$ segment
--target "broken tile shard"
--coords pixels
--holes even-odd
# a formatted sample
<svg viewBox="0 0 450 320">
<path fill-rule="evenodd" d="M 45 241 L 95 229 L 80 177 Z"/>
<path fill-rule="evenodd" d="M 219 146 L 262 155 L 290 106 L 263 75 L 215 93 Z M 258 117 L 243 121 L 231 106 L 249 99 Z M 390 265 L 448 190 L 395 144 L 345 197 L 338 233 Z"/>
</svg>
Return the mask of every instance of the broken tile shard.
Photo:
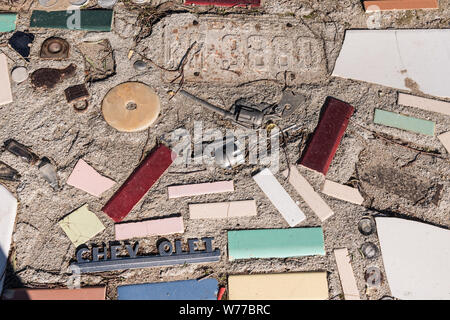
<svg viewBox="0 0 450 320">
<path fill-rule="evenodd" d="M 335 257 L 339 275 L 345 300 L 360 300 L 359 293 L 352 267 L 351 265 L 350 258 L 347 248 L 343 248 L 339 249 L 334 249 L 334 255 Z"/>
<path fill-rule="evenodd" d="M 450 117 L 450 103 L 442 101 L 431 99 L 415 96 L 407 94 L 399 93 L 398 100 L 398 104 L 406 106 L 415 107 L 423 110 L 428 111 L 444 114 Z"/>
<path fill-rule="evenodd" d="M 97 41 L 86 41 L 76 46 L 83 56 L 84 60 L 85 78 L 85 82 L 97 81 L 105 79 L 115 74 L 115 61 L 113 52 L 111 44 L 108 39 L 104 39 Z"/>
<path fill-rule="evenodd" d="M 417 118 L 387 111 L 379 109 L 375 109 L 374 119 L 374 123 L 381 124 L 386 126 L 395 128 L 414 132 L 431 136 L 434 136 L 435 132 L 435 123 L 432 121 Z"/>
<path fill-rule="evenodd" d="M 113 14 L 113 10 L 76 10 L 58 11 L 46 12 L 48 11 L 33 10 L 30 21 L 30 27 L 33 28 L 62 29 L 91 31 L 100 31 L 107 32 L 111 31 L 112 18 Z"/>
<path fill-rule="evenodd" d="M 205 279 L 203 280 L 187 280 L 168 282 L 154 283 L 140 284 L 134 285 L 118 286 L 117 290 L 118 294 L 118 300 L 217 300 L 218 282 L 216 279 Z"/>
<path fill-rule="evenodd" d="M 1 53 L 0 54 L 0 105 L 11 103 L 13 100 L 11 88 L 7 58 L 5 54 Z"/>
<path fill-rule="evenodd" d="M 64 231 L 75 246 L 76 247 L 86 242 L 105 229 L 104 225 L 102 223 L 95 214 L 88 209 L 88 205 L 86 204 L 73 212 L 61 220 L 59 223 L 60 226 Z"/>
<path fill-rule="evenodd" d="M 319 226 L 314 228 L 269 229 L 249 230 L 228 231 L 228 250 L 229 260 L 261 258 L 282 258 L 317 255 L 325 255 L 323 231 Z"/>
<path fill-rule="evenodd" d="M 364 199 L 361 195 L 358 189 L 348 186 L 344 185 L 328 180 L 326 180 L 322 188 L 322 192 L 332 197 L 352 203 L 359 205 L 363 203 Z"/>
<path fill-rule="evenodd" d="M 277 180 L 269 169 L 266 168 L 257 174 L 253 176 L 254 180 L 287 222 L 291 227 L 295 226 L 307 218 L 305 215 Z"/>
<path fill-rule="evenodd" d="M 106 300 L 106 287 L 93 287 L 91 288 L 69 289 L 30 289 L 26 288 L 12 289 L 5 290 L 2 297 L 3 300 Z"/>
<path fill-rule="evenodd" d="M 59 188 L 58 176 L 57 173 L 56 168 L 48 158 L 44 157 L 45 158 L 42 158 L 38 166 L 38 169 L 41 174 L 41 175 L 50 185 L 54 190 L 58 190 Z"/>
<path fill-rule="evenodd" d="M 9 181 L 17 181 L 20 177 L 20 175 L 17 170 L 16 170 L 5 163 L 1 161 L 0 162 L 0 179 L 6 180 Z"/>
<path fill-rule="evenodd" d="M 67 184 L 73 186 L 90 194 L 97 197 L 100 197 L 102 193 L 108 190 L 114 186 L 115 182 L 109 178 L 105 177 L 100 174 L 93 168 L 82 159 L 80 159 L 77 163 L 67 181 Z"/>
<path fill-rule="evenodd" d="M 168 186 L 168 195 L 169 199 L 202 195 L 219 193 L 228 192 L 234 192 L 234 185 L 233 181 L 222 181 L 220 182 L 203 183 L 197 184 L 193 184 L 174 186 Z"/>
<path fill-rule="evenodd" d="M 257 216 L 257 208 L 255 200 L 245 200 L 243 201 L 235 201 L 227 202 L 211 203 L 193 204 L 189 204 L 189 209 L 190 219 L 212 219 L 229 218 L 238 217 Z"/>
<path fill-rule="evenodd" d="M 326 176 L 330 165 L 347 127 L 349 120 L 355 110 L 351 105 L 331 97 L 328 97 L 322 110 L 319 122 L 300 160 L 300 164 L 313 170 L 320 172 Z"/>
<path fill-rule="evenodd" d="M 438 138 L 443 145 L 446 149 L 449 154 L 450 152 L 450 131 L 448 132 L 447 132 L 438 136 Z"/>
<path fill-rule="evenodd" d="M 350 30 L 346 31 L 344 43 L 334 68 L 333 76 L 347 78 L 364 81 L 402 90 L 407 90 L 446 98 L 450 97 L 450 86 L 448 86 L 448 76 L 450 47 L 448 46 L 450 35 L 450 29 L 428 29 L 408 30 Z"/>
<path fill-rule="evenodd" d="M 15 155 L 23 159 L 30 164 L 34 165 L 38 160 L 40 158 L 29 149 L 29 148 L 13 139 L 9 139 L 4 142 L 4 146 L 6 150 Z"/>
<path fill-rule="evenodd" d="M 16 23 L 17 15 L 16 13 L 1 13 L 0 16 L 0 32 L 9 32 L 14 31 L 16 27 Z"/>
<path fill-rule="evenodd" d="M 12 240 L 12 236 L 17 212 L 18 203 L 16 199 L 4 186 L 0 184 L 0 294 L 2 291 L 5 278 L 5 272 L 10 248 Z"/>
<path fill-rule="evenodd" d="M 56 84 L 57 84 L 66 78 L 71 77 L 75 74 L 76 69 L 76 65 L 72 64 L 63 69 L 45 68 L 38 69 L 34 71 L 31 75 L 31 82 L 35 88 L 44 88 L 49 89 L 54 88 Z"/>
<path fill-rule="evenodd" d="M 115 224 L 115 236 L 116 240 L 123 240 L 141 237 L 146 237 L 160 235 L 169 235 L 179 233 L 184 233 L 184 225 L 182 217 L 169 217 L 167 218 L 156 219 L 138 222 Z"/>
<path fill-rule="evenodd" d="M 399 299 L 408 300 L 450 300 L 449 286 L 450 282 L 450 231 L 446 229 L 437 227 L 424 223 L 397 218 L 385 217 L 376 217 L 377 232 L 380 242 L 382 257 L 388 283 L 393 296 Z"/>
<path fill-rule="evenodd" d="M 283 174 L 286 178 L 289 174 L 289 182 L 303 199 L 319 218 L 322 222 L 334 214 L 332 210 L 328 205 L 313 188 L 307 180 L 303 177 L 295 166 L 291 166 L 290 170 L 286 170 Z"/>
<path fill-rule="evenodd" d="M 328 293 L 327 272 L 297 272 L 295 273 L 265 274 L 239 275 L 230 275 L 228 279 L 229 300 L 324 300 L 328 299 Z"/>
<path fill-rule="evenodd" d="M 8 44 L 25 59 L 25 60 L 29 62 L 29 58 L 31 45 L 35 38 L 33 34 L 19 31 L 16 31 L 8 41 Z"/>
<path fill-rule="evenodd" d="M 185 4 L 188 5 L 192 5 L 192 4 L 196 5 L 209 6 L 232 7 L 243 7 L 247 6 L 258 7 L 260 6 L 260 0 L 185 0 Z"/>
<path fill-rule="evenodd" d="M 112 218 L 115 222 L 119 222 L 123 220 L 133 208 L 144 196 L 148 191 L 160 177 L 170 166 L 177 156 L 176 153 L 164 145 L 160 145 L 150 153 L 141 163 L 119 189 L 105 205 L 102 210 L 105 213 Z"/>
<path fill-rule="evenodd" d="M 397 10 L 405 10 L 428 9 L 438 9 L 439 7 L 438 0 L 380 0 L 376 1 L 365 1 L 363 2 L 366 12 L 386 11 Z"/>
</svg>

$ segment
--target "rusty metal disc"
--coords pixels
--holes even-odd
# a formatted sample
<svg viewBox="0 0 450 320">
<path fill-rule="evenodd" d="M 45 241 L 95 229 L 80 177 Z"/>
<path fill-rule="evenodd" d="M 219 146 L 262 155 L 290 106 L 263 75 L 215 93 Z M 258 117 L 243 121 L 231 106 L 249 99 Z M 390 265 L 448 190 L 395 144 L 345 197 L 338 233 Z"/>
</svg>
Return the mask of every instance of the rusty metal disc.
<svg viewBox="0 0 450 320">
<path fill-rule="evenodd" d="M 56 37 L 52 37 L 45 40 L 42 44 L 40 54 L 40 58 L 47 59 L 63 59 L 68 58 L 69 54 L 70 45 L 67 41 L 61 38 Z"/>
<path fill-rule="evenodd" d="M 160 112 L 160 99 L 153 89 L 143 83 L 137 82 L 125 82 L 111 89 L 104 98 L 102 104 L 102 113 L 105 120 L 111 126 L 119 131 L 126 132 L 135 132 L 145 130 L 155 122 Z"/>
</svg>

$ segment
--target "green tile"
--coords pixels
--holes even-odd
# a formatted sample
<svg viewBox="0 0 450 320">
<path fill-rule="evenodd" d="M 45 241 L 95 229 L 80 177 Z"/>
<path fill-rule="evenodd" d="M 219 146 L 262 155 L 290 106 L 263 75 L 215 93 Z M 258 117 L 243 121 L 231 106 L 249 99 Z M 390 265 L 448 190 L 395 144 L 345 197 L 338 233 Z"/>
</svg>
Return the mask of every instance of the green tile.
<svg viewBox="0 0 450 320">
<path fill-rule="evenodd" d="M 229 260 L 260 258 L 282 258 L 315 255 L 325 255 L 324 246 L 324 240 L 322 228 L 319 227 L 315 228 L 302 228 L 280 229 L 244 230 L 228 231 L 228 246 Z"/>
<path fill-rule="evenodd" d="M 15 30 L 16 26 L 16 22 L 17 14 L 13 13 L 3 13 L 1 14 L 0 15 L 0 32 L 9 32 Z"/>
<path fill-rule="evenodd" d="M 55 11 L 49 12 L 45 11 L 35 10 L 32 14 L 30 23 L 30 27 L 40 28 L 63 29 L 69 29 L 93 31 L 103 31 L 107 32 L 112 30 L 111 29 L 113 10 L 80 10 L 77 12 L 76 10 L 67 12 L 68 11 Z M 79 19 L 76 17 L 79 13 Z"/>
<path fill-rule="evenodd" d="M 420 119 L 391 112 L 386 111 L 379 109 L 375 109 L 374 123 L 405 130 L 423 134 L 431 136 L 434 136 L 435 132 L 435 123 L 432 121 Z"/>
</svg>

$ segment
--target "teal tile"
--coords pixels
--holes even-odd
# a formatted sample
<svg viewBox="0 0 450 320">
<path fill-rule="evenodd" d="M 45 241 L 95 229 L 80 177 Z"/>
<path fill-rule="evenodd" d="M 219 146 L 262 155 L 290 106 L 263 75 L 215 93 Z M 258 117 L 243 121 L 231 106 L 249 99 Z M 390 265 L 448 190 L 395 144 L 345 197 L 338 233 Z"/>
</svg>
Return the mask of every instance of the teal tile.
<svg viewBox="0 0 450 320">
<path fill-rule="evenodd" d="M 374 123 L 405 130 L 423 134 L 431 136 L 434 136 L 435 132 L 435 123 L 432 121 L 420 119 L 391 112 L 386 111 L 379 109 L 375 109 Z"/>
<path fill-rule="evenodd" d="M 281 258 L 316 255 L 325 255 L 324 244 L 324 240 L 322 228 L 318 227 L 314 228 L 301 228 L 279 229 L 243 230 L 228 232 L 228 246 L 229 260 L 260 258 Z"/>
<path fill-rule="evenodd" d="M 0 15 L 0 32 L 10 32 L 15 30 L 16 26 L 16 24 L 17 14 L 13 13 L 3 13 L 1 14 Z"/>
<path fill-rule="evenodd" d="M 69 29 L 93 31 L 102 31 L 107 32 L 111 31 L 112 18 L 113 14 L 113 10 L 80 10 L 77 14 L 77 10 L 66 12 L 68 11 L 53 11 L 49 12 L 45 11 L 35 10 L 32 14 L 30 23 L 30 27 L 39 28 L 62 29 Z M 76 15 L 79 14 L 79 19 Z"/>
</svg>

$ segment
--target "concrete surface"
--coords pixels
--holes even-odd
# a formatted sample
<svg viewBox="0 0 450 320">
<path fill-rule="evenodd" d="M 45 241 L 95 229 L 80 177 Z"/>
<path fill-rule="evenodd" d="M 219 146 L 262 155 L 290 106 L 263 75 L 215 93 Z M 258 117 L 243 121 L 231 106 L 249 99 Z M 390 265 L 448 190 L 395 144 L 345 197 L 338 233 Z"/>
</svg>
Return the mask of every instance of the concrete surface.
<svg viewBox="0 0 450 320">
<path fill-rule="evenodd" d="M 182 174 L 199 168 L 173 166 L 160 180 L 124 221 L 132 221 L 181 213 L 186 227 L 183 239 L 213 236 L 215 246 L 223 251 L 220 263 L 156 268 L 82 276 L 81 286 L 106 284 L 108 299 L 117 298 L 116 285 L 194 279 L 206 275 L 218 279 L 221 285 L 226 285 L 227 274 L 243 274 L 309 271 L 328 271 L 329 299 L 343 299 L 342 290 L 332 252 L 336 248 L 347 247 L 352 257 L 352 265 L 362 299 L 377 299 L 391 294 L 385 280 L 377 290 L 366 290 L 364 272 L 370 266 L 379 266 L 384 274 L 381 256 L 371 261 L 363 258 L 358 249 L 367 240 L 379 245 L 376 234 L 364 238 L 358 231 L 357 224 L 362 215 L 376 215 L 378 209 L 389 215 L 401 214 L 448 228 L 450 224 L 449 167 L 448 154 L 437 138 L 419 135 L 373 124 L 373 114 L 375 107 L 436 121 L 436 135 L 448 131 L 450 119 L 442 115 L 396 104 L 397 91 L 389 88 L 330 76 L 337 55 L 341 46 L 345 29 L 366 28 L 368 16 L 358 0 L 333 1 L 266 0 L 261 9 L 253 9 L 246 19 L 258 18 L 283 19 L 308 27 L 312 26 L 332 32 L 330 40 L 323 41 L 327 59 L 321 50 L 317 53 L 324 72 L 307 83 L 296 83 L 292 90 L 308 95 L 308 102 L 289 118 L 279 122 L 281 127 L 296 123 L 302 124 L 301 130 L 288 139 L 287 153 L 290 165 L 298 161 L 308 136 L 315 128 L 321 108 L 328 95 L 348 102 L 356 109 L 326 178 L 339 183 L 351 182 L 359 187 L 365 199 L 363 207 L 321 195 L 336 214 L 322 223 L 280 174 L 288 166 L 284 154 L 280 154 L 281 168 L 277 177 L 308 218 L 298 226 L 324 226 L 326 256 L 279 259 L 263 259 L 228 262 L 226 230 L 261 228 L 287 228 L 288 224 L 256 185 L 250 175 L 261 166 L 246 166 L 230 171 L 214 167 L 198 167 L 206 171 Z M 20 84 L 12 84 L 14 102 L 0 107 L 0 141 L 13 138 L 30 147 L 37 155 L 49 157 L 56 163 L 62 189 L 56 193 L 40 175 L 38 170 L 7 152 L 1 152 L 0 159 L 18 170 L 22 176 L 19 183 L 4 183 L 17 197 L 20 202 L 10 257 L 11 265 L 5 287 L 65 287 L 70 277 L 67 266 L 75 256 L 75 248 L 56 222 L 86 202 L 107 228 L 89 242 L 97 244 L 114 240 L 114 226 L 112 220 L 101 212 L 101 208 L 139 163 L 143 155 L 154 147 L 158 139 L 178 128 L 193 129 L 193 121 L 203 121 L 203 128 L 218 128 L 230 125 L 179 95 L 170 100 L 169 90 L 177 90 L 177 85 L 164 82 L 164 78 L 173 77 L 154 65 L 146 72 L 136 72 L 133 68 L 136 54 L 129 61 L 127 56 L 130 49 L 141 52 L 158 63 L 163 63 L 162 30 L 167 23 L 183 23 L 193 17 L 203 21 L 203 12 L 208 11 L 209 16 L 229 17 L 228 12 L 236 12 L 237 19 L 241 18 L 242 9 L 197 9 L 194 15 L 181 8 L 155 25 L 151 36 L 143 40 L 134 49 L 133 36 L 139 32 L 136 27 L 137 11 L 128 11 L 122 3 L 115 6 L 114 27 L 112 33 L 89 33 L 80 31 L 46 30 L 32 30 L 36 37 L 31 49 L 31 62 L 27 63 L 14 51 L 6 45 L 11 33 L 0 34 L 1 50 L 10 57 L 9 66 L 26 65 L 30 72 L 43 67 L 66 67 L 71 62 L 77 65 L 77 74 L 47 91 L 34 90 L 28 80 Z M 148 130 L 137 133 L 120 133 L 106 123 L 101 116 L 101 101 L 109 89 L 125 81 L 142 81 L 155 89 L 161 100 L 162 113 L 155 125 Z M 74 46 L 82 40 L 110 39 L 116 62 L 116 75 L 90 85 L 91 98 L 87 112 L 77 113 L 66 103 L 63 91 L 67 86 L 83 83 L 83 58 Z M 284 85 L 283 81 L 259 81 L 251 83 L 185 83 L 184 88 L 218 105 L 230 107 L 237 98 L 247 97 L 257 101 L 276 102 Z M 440 10 L 383 12 L 379 20 L 382 28 L 448 28 L 450 21 L 450 0 L 440 0 Z M 188 219 L 188 203 L 230 201 L 256 199 L 258 206 L 258 217 L 192 221 Z M 102 174 L 115 180 L 118 184 L 99 199 L 65 184 L 76 163 L 81 157 Z M 430 192 L 420 199 L 407 199 L 408 190 L 375 186 L 360 177 L 376 166 L 395 168 L 401 178 L 413 176 Z M 235 180 L 236 192 L 168 200 L 167 185 L 230 180 Z M 68 40 L 72 47 L 68 61 L 45 61 L 38 58 L 41 43 L 49 36 L 59 36 Z M 300 172 L 318 192 L 325 178 L 319 174 L 301 167 Z M 156 252 L 157 236 L 139 240 L 142 253 Z M 20 12 L 17 30 L 26 30 L 31 12 Z M 432 202 L 432 195 L 439 184 L 443 186 L 440 200 L 437 205 Z M 185 47 L 179 49 L 178 55 L 186 53 Z M 393 176 L 384 176 L 387 185 Z"/>
</svg>

